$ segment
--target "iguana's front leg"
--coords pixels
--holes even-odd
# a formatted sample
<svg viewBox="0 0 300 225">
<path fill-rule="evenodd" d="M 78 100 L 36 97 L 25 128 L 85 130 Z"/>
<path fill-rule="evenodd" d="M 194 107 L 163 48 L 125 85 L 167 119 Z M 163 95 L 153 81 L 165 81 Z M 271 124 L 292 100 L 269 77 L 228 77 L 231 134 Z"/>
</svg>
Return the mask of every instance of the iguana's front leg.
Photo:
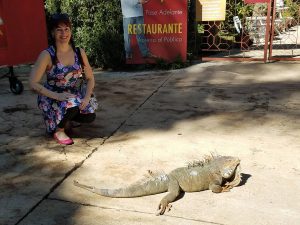
<svg viewBox="0 0 300 225">
<path fill-rule="evenodd" d="M 223 187 L 221 186 L 222 184 L 222 177 L 220 175 L 214 174 L 215 175 L 211 175 L 209 186 L 209 189 L 213 191 L 211 192 L 218 193 L 219 193 L 223 192 Z"/>
<path fill-rule="evenodd" d="M 234 188 L 230 185 L 224 185 L 226 186 L 222 187 L 222 192 L 229 192 L 230 190 L 230 189 Z"/>
<path fill-rule="evenodd" d="M 179 195 L 181 190 L 177 180 L 171 178 L 169 183 L 168 192 L 169 192 L 160 202 L 158 208 L 158 212 L 156 213 L 157 217 L 158 215 L 162 215 L 165 213 L 166 209 L 170 209 L 171 207 L 171 205 L 169 203 L 173 202 Z"/>
<path fill-rule="evenodd" d="M 222 186 L 222 177 L 214 176 L 214 179 L 210 182 L 209 187 L 209 189 L 213 191 L 214 193 L 229 192 L 233 187 L 230 185 L 228 185 Z"/>
</svg>

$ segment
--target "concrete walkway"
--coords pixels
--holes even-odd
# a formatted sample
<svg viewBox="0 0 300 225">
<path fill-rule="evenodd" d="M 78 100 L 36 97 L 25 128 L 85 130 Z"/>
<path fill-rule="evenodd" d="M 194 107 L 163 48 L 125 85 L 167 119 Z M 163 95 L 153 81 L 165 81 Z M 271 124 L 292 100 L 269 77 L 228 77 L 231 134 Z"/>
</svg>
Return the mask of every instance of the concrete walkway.
<svg viewBox="0 0 300 225">
<path fill-rule="evenodd" d="M 224 225 L 282 224 L 297 225 L 300 220 L 300 81 L 300 64 L 292 63 L 214 63 L 198 64 L 182 70 L 163 72 L 115 73 L 102 72 L 96 73 L 97 86 L 96 91 L 101 107 L 94 124 L 74 129 L 72 135 L 76 143 L 71 146 L 61 146 L 45 135 L 41 114 L 36 105 L 36 95 L 28 90 L 27 75 L 19 75 L 25 86 L 24 94 L 18 96 L 11 94 L 6 78 L 0 80 L 0 104 L 1 110 L 0 123 L 0 225 L 136 225 L 140 224 L 175 225 L 213 224 Z M 211 152 L 226 155 L 238 156 L 241 160 L 243 179 L 242 185 L 233 189 L 229 193 L 214 194 L 210 191 L 195 193 L 186 193 L 174 203 L 172 209 L 163 216 L 155 216 L 156 209 L 160 200 L 165 194 L 128 199 L 114 199 L 103 197 L 73 186 L 73 180 L 100 187 L 109 188 L 122 187 L 143 177 L 148 169 L 167 172 Z"/>
</svg>

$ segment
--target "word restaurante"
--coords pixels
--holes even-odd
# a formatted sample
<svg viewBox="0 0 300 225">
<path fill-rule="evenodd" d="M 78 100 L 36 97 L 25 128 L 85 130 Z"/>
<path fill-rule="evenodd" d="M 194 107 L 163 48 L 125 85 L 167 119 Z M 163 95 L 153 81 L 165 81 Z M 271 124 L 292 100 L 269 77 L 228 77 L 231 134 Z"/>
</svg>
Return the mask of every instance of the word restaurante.
<svg viewBox="0 0 300 225">
<path fill-rule="evenodd" d="M 128 34 L 167 34 L 178 33 L 182 33 L 182 23 L 171 23 L 169 24 L 128 24 Z"/>
</svg>

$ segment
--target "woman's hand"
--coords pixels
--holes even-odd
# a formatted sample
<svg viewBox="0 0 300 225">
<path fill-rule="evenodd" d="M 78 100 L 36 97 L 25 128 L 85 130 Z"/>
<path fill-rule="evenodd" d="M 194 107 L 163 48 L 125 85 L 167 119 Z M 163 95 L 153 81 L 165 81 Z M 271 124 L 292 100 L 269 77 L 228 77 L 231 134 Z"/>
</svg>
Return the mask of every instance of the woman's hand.
<svg viewBox="0 0 300 225">
<path fill-rule="evenodd" d="M 88 96 L 84 97 L 81 101 L 80 107 L 79 105 L 80 110 L 84 110 L 86 108 L 89 103 L 90 99 L 90 97 L 86 97 Z"/>
<path fill-rule="evenodd" d="M 77 96 L 75 95 L 67 92 L 64 92 L 60 93 L 55 93 L 55 99 L 59 101 L 66 101 L 70 98 L 74 98 Z"/>
</svg>

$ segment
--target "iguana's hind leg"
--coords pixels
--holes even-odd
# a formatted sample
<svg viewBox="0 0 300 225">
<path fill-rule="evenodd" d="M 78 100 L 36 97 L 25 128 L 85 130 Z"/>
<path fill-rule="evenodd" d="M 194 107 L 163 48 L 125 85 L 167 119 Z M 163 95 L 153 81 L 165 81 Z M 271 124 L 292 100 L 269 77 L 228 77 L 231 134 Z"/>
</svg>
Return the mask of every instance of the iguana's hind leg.
<svg viewBox="0 0 300 225">
<path fill-rule="evenodd" d="M 170 179 L 168 190 L 169 193 L 161 200 L 158 207 L 158 212 L 156 213 L 157 217 L 159 215 L 163 215 L 167 209 L 168 212 L 171 208 L 172 207 L 170 203 L 174 201 L 179 195 L 181 190 L 179 185 L 176 179 Z"/>
</svg>

